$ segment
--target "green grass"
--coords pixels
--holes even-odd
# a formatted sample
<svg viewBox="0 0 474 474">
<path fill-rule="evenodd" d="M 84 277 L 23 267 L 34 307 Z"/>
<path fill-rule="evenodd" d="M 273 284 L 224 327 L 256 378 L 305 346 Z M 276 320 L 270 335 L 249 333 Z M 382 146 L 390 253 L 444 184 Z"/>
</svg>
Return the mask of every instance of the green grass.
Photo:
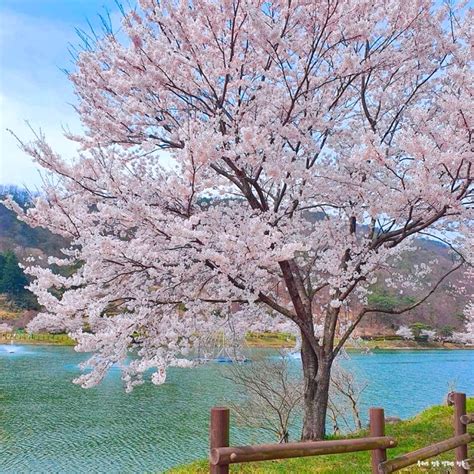
<svg viewBox="0 0 474 474">
<path fill-rule="evenodd" d="M 432 342 L 428 343 L 402 340 L 396 336 L 380 336 L 369 340 L 365 341 L 362 347 L 354 346 L 349 343 L 345 344 L 345 348 L 350 351 L 359 351 L 364 348 L 375 350 L 399 350 L 447 349 L 472 349 L 472 347 L 467 347 L 459 344 Z M 281 349 L 284 348 L 291 348 L 295 346 L 295 338 L 292 334 L 269 332 L 260 332 L 262 333 L 249 332 L 246 337 L 246 342 L 249 347 Z M 68 345 L 74 345 L 74 341 L 65 334 L 50 334 L 45 332 L 32 334 L 28 334 L 24 330 L 18 329 L 13 338 L 14 342 L 29 344 L 45 344 Z M 11 335 L 0 336 L 0 343 L 9 343 L 12 338 Z M 2 315 L 0 308 L 0 316 Z"/>
<path fill-rule="evenodd" d="M 363 342 L 362 346 L 355 346 L 349 342 L 344 347 L 350 351 L 359 351 L 363 349 L 378 350 L 415 350 L 438 349 L 468 349 L 473 347 L 468 347 L 459 344 L 435 342 L 420 342 L 412 340 L 404 340 L 398 336 L 379 336 L 368 339 Z M 246 342 L 249 347 L 270 348 L 290 348 L 295 346 L 295 337 L 289 334 L 270 332 L 249 332 L 246 337 Z"/>
<path fill-rule="evenodd" d="M 300 474 L 326 473 L 339 474 L 363 474 L 370 473 L 370 452 L 353 453 L 301 458 L 277 461 L 231 465 L 230 472 L 248 474 L 287 474 L 291 473 Z M 388 450 L 388 458 L 390 459 L 453 436 L 452 417 L 453 407 L 441 406 L 434 406 L 424 411 L 412 419 L 386 426 L 386 435 L 395 437 L 398 441 L 398 446 Z M 419 467 L 415 465 L 397 472 L 412 473 L 442 473 L 453 472 L 453 469 L 442 465 L 442 461 L 454 461 L 454 451 L 450 451 L 435 458 L 431 458 L 429 467 Z M 208 473 L 208 461 L 199 461 L 194 463 L 169 470 L 167 474 L 203 474 Z M 467 412 L 474 412 L 474 398 L 469 398 L 467 405 Z M 474 455 L 474 447 L 471 443 L 469 453 L 470 458 Z M 358 432 L 357 437 L 368 436 L 367 431 Z M 436 467 L 432 461 L 440 461 L 440 466 Z"/>
<path fill-rule="evenodd" d="M 246 336 L 245 340 L 250 347 L 281 348 L 290 347 L 294 347 L 296 340 L 294 336 L 290 334 L 283 333 L 269 332 L 249 332 Z"/>
<path fill-rule="evenodd" d="M 435 341 L 431 342 L 420 342 L 412 340 L 400 340 L 380 337 L 364 341 L 362 346 L 358 347 L 348 343 L 344 346 L 348 350 L 359 350 L 365 348 L 372 350 L 411 350 L 456 349 L 472 349 L 472 346 L 466 346 L 461 344 L 449 343 L 443 343 Z"/>
<path fill-rule="evenodd" d="M 0 343 L 7 343 L 14 342 L 12 343 L 31 344 L 45 344 L 64 345 L 71 346 L 76 343 L 66 334 L 53 334 L 41 332 L 42 333 L 29 333 L 23 330 L 17 330 L 13 333 L 8 333 L 0 337 Z"/>
</svg>

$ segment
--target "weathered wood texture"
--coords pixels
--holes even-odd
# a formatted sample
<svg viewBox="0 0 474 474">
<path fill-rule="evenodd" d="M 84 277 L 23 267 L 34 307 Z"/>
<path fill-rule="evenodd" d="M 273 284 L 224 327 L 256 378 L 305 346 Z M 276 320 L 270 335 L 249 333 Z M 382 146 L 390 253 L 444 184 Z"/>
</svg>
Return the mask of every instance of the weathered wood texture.
<svg viewBox="0 0 474 474">
<path fill-rule="evenodd" d="M 279 444 L 266 444 L 250 446 L 219 448 L 211 450 L 210 458 L 211 464 L 216 465 L 220 464 L 252 462 L 320 455 L 342 453 L 346 453 L 383 448 L 396 447 L 396 439 L 388 437 L 370 437 L 368 438 L 302 442 Z"/>
<path fill-rule="evenodd" d="M 215 449 L 229 446 L 230 412 L 228 408 L 220 407 L 215 407 L 211 409 L 210 426 L 210 449 L 211 453 Z M 210 463 L 210 474 L 229 474 L 229 465 L 217 465 Z"/>
<path fill-rule="evenodd" d="M 370 436 L 384 436 L 385 432 L 385 421 L 384 410 L 381 408 L 370 408 L 369 413 L 369 420 Z M 387 459 L 386 450 L 387 449 L 380 448 L 372 450 L 371 455 L 371 466 L 373 474 L 377 474 L 379 465 Z"/>
<path fill-rule="evenodd" d="M 474 436 L 467 434 L 453 437 L 434 444 L 381 463 L 379 467 L 379 474 L 388 474 L 417 463 L 418 461 L 422 461 L 438 455 L 442 453 L 456 448 L 470 442 L 474 439 Z"/>
<path fill-rule="evenodd" d="M 460 436 L 467 433 L 467 426 L 462 422 L 461 418 L 466 415 L 466 395 L 463 393 L 453 393 L 452 399 L 454 408 L 453 422 L 454 424 L 454 432 L 455 436 Z M 468 456 L 467 442 L 455 448 L 455 457 L 456 461 L 455 470 L 456 474 L 468 474 L 468 470 L 464 468 L 463 462 Z"/>
<path fill-rule="evenodd" d="M 386 449 L 397 446 L 397 442 L 394 438 L 385 436 L 385 423 L 384 410 L 380 408 L 370 408 L 370 437 L 349 439 L 278 444 L 266 444 L 250 446 L 229 447 L 229 409 L 219 407 L 211 409 L 210 442 L 210 450 L 209 457 L 211 474 L 229 474 L 229 464 L 332 454 L 347 453 L 372 450 L 372 474 L 382 474 L 391 473 L 451 450 L 455 449 L 456 457 L 455 474 L 467 474 L 469 466 L 473 465 L 473 459 L 467 459 L 467 445 L 474 440 L 474 435 L 467 433 L 466 425 L 474 422 L 474 414 L 466 414 L 466 396 L 462 393 L 449 393 L 448 398 L 448 405 L 453 406 L 453 423 L 455 436 L 387 461 Z"/>
</svg>

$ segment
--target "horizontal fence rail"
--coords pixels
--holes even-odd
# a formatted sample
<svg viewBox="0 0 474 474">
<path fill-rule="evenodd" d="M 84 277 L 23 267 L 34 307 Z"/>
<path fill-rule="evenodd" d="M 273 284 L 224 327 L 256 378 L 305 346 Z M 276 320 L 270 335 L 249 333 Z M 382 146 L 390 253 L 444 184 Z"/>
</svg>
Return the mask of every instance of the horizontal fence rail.
<svg viewBox="0 0 474 474">
<path fill-rule="evenodd" d="M 474 436 L 469 434 L 463 434 L 465 435 L 456 436 L 448 439 L 395 458 L 384 462 L 379 465 L 379 474 L 388 474 L 409 466 L 438 455 L 466 444 L 474 440 Z"/>
<path fill-rule="evenodd" d="M 453 422 L 454 436 L 406 454 L 387 460 L 387 450 L 397 446 L 397 439 L 385 435 L 385 417 L 383 408 L 371 408 L 369 412 L 369 421 L 370 437 L 320 441 L 310 441 L 290 443 L 268 444 L 234 447 L 229 447 L 230 412 L 228 408 L 216 407 L 211 410 L 209 465 L 211 474 L 228 474 L 230 464 L 264 461 L 312 456 L 337 454 L 361 451 L 371 451 L 371 474 L 386 474 L 394 472 L 451 450 L 455 450 L 455 474 L 467 474 L 469 469 L 473 467 L 474 459 L 467 459 L 467 445 L 474 440 L 474 434 L 467 433 L 467 425 L 474 422 L 474 414 L 466 414 L 466 395 L 462 393 L 449 393 L 448 398 L 448 405 L 453 407 Z"/>
<path fill-rule="evenodd" d="M 390 437 L 368 437 L 370 438 L 349 439 L 322 441 L 296 442 L 292 443 L 270 444 L 236 447 L 222 447 L 212 449 L 210 453 L 210 463 L 213 465 L 263 461 L 321 455 L 345 453 L 395 447 L 397 443 L 395 439 Z"/>
</svg>

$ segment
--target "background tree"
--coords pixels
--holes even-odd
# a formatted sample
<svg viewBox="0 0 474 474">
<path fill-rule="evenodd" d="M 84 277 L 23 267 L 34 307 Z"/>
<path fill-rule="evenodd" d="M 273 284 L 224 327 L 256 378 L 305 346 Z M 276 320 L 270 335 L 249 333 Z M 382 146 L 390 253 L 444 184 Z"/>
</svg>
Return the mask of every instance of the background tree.
<svg viewBox="0 0 474 474">
<path fill-rule="evenodd" d="M 404 339 L 411 340 L 415 338 L 413 331 L 411 327 L 403 326 L 401 326 L 396 332 L 397 335 L 402 337 Z"/>
<path fill-rule="evenodd" d="M 28 284 L 28 281 L 22 269 L 19 265 L 19 261 L 14 252 L 10 251 L 7 251 L 0 255 L 0 293 L 4 293 L 17 300 L 21 294 L 25 293 L 25 288 Z"/>
<path fill-rule="evenodd" d="M 328 413 L 333 429 L 333 434 L 338 434 L 342 430 L 346 431 L 362 430 L 362 422 L 360 414 L 360 405 L 361 397 L 368 384 L 365 380 L 358 380 L 354 374 L 340 364 L 336 358 L 331 373 L 331 379 L 328 403 Z"/>
<path fill-rule="evenodd" d="M 444 339 L 448 339 L 452 337 L 454 331 L 453 327 L 449 325 L 445 325 L 438 330 L 438 334 L 440 338 Z"/>
<path fill-rule="evenodd" d="M 97 384 L 114 363 L 125 361 L 131 350 L 136 355 L 122 373 L 129 390 L 152 367 L 152 382 L 163 383 L 167 365 L 178 364 L 200 336 L 229 327 L 233 333 L 279 324 L 286 319 L 300 335 L 304 382 L 304 440 L 324 437 L 332 363 L 365 314 L 400 314 L 420 305 L 467 260 L 458 247 L 472 229 L 472 70 L 469 65 L 472 13 L 457 5 L 424 0 L 375 2 L 367 0 L 285 1 L 140 0 L 138 9 L 124 12 L 120 37 L 109 27 L 102 38 L 84 38 L 85 46 L 70 77 L 78 97 L 77 109 L 86 133 L 70 137 L 79 142 L 82 152 L 70 161 L 55 154 L 42 135 L 22 147 L 50 174 L 43 195 L 26 213 L 12 201 L 10 205 L 32 225 L 46 227 L 72 241 L 57 265 L 81 262 L 79 270 L 67 278 L 33 265 L 28 272 L 37 279 L 31 285 L 44 309 L 31 328 L 64 327 L 78 340 L 78 350 L 95 353 L 87 362 L 92 369 L 76 381 L 86 387 Z M 409 277 L 398 275 L 394 263 L 419 235 L 444 242 L 453 250 L 453 266 L 432 285 L 423 289 L 423 279 L 431 265 L 414 268 Z M 386 285 L 401 293 L 417 283 L 424 291 L 414 303 L 379 308 L 367 299 L 382 269 Z"/>
<path fill-rule="evenodd" d="M 0 334 L 4 334 L 12 332 L 12 329 L 8 324 L 4 323 L 0 323 Z"/>
<path fill-rule="evenodd" d="M 272 433 L 280 444 L 290 441 L 290 432 L 298 423 L 303 405 L 303 381 L 300 375 L 298 366 L 287 352 L 280 351 L 279 356 L 270 358 L 264 354 L 257 355 L 250 363 L 240 363 L 229 365 L 223 369 L 222 374 L 231 384 L 235 384 L 241 398 L 226 401 L 238 423 L 244 426 L 261 429 Z M 334 434 L 362 429 L 362 423 L 360 415 L 360 403 L 362 394 L 368 385 L 366 381 L 357 379 L 354 374 L 345 368 L 338 359 L 334 362 L 331 377 L 328 406 L 328 414 Z"/>
<path fill-rule="evenodd" d="M 460 343 L 473 346 L 474 344 L 474 303 L 470 302 L 467 306 L 465 310 L 465 330 L 461 332 L 454 332 L 452 335 L 453 340 Z"/>
<path fill-rule="evenodd" d="M 29 282 L 27 277 L 16 255 L 13 251 L 8 250 L 0 254 L 0 293 L 5 294 L 10 301 L 17 307 L 31 309 L 38 309 L 38 304 L 35 297 L 27 288 Z"/>
<path fill-rule="evenodd" d="M 410 324 L 410 328 L 412 333 L 415 338 L 418 338 L 423 335 L 423 331 L 428 330 L 431 328 L 427 325 L 423 323 L 417 322 Z"/>
<path fill-rule="evenodd" d="M 223 370 L 223 376 L 229 379 L 230 383 L 235 384 L 243 398 L 239 400 L 230 400 L 226 402 L 230 407 L 239 424 L 264 430 L 273 434 L 279 443 L 287 443 L 290 438 L 290 430 L 297 422 L 297 416 L 301 411 L 302 393 L 302 381 L 297 372 L 291 370 L 291 361 L 283 351 L 278 359 L 270 359 L 264 356 L 255 358 L 251 363 L 241 363 L 233 364 Z"/>
</svg>

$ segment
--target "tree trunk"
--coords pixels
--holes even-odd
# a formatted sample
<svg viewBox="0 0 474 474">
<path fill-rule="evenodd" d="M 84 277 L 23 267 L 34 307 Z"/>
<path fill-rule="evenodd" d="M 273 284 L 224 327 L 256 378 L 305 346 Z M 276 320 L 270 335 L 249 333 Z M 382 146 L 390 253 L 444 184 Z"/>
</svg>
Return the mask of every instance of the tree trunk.
<svg viewBox="0 0 474 474">
<path fill-rule="evenodd" d="M 324 359 L 318 359 L 306 338 L 302 334 L 302 342 L 301 353 L 303 369 L 304 383 L 304 413 L 302 435 L 302 440 L 319 440 L 324 439 L 325 433 L 329 391 L 331 363 Z"/>
</svg>

